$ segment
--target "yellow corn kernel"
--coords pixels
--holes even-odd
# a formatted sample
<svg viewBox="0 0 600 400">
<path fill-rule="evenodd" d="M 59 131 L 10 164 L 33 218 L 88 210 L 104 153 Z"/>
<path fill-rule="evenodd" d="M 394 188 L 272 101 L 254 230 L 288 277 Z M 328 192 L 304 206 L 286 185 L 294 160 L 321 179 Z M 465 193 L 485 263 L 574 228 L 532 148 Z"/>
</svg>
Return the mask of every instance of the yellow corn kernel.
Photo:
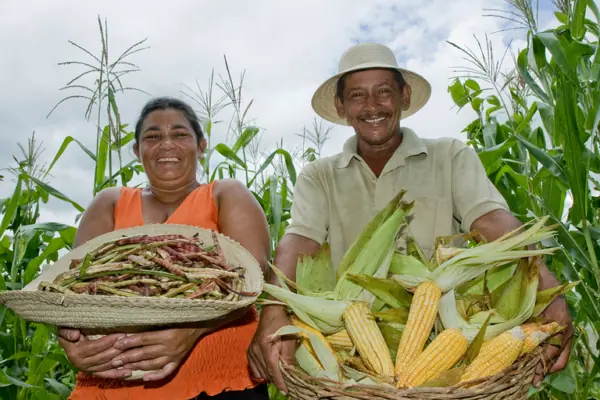
<svg viewBox="0 0 600 400">
<path fill-rule="evenodd" d="M 561 331 L 564 327 L 560 326 L 557 322 L 552 322 L 547 324 L 533 323 L 524 324 L 521 326 L 526 335 L 526 338 L 523 347 L 521 351 L 521 355 L 525 354 L 533 350 L 540 344 L 553 335 Z"/>
<path fill-rule="evenodd" d="M 493 338 L 483 344 L 478 355 L 471 364 L 467 366 L 465 372 L 461 377 L 461 382 L 482 378 L 494 375 L 511 366 L 520 355 L 526 337 L 525 333 L 521 327 L 518 326 Z"/>
<path fill-rule="evenodd" d="M 348 307 L 343 315 L 344 322 L 348 333 L 352 341 L 356 347 L 361 358 L 368 368 L 377 374 L 386 377 L 393 377 L 394 371 L 394 366 L 387 346 L 383 336 L 376 323 L 369 307 L 363 302 L 355 302 Z"/>
<path fill-rule="evenodd" d="M 332 347 L 340 349 L 353 349 L 354 345 L 346 329 L 344 329 L 331 335 L 326 336 L 326 339 Z"/>
<path fill-rule="evenodd" d="M 397 388 L 418 386 L 432 379 L 435 379 L 455 365 L 463 356 L 466 352 L 468 347 L 468 341 L 461 331 L 457 329 L 446 329 L 439 334 L 414 361 L 408 367 L 401 376 L 397 384 Z"/>
<path fill-rule="evenodd" d="M 438 310 L 439 301 L 441 296 L 441 290 L 435 283 L 427 281 L 420 284 L 415 291 L 409 312 L 408 318 L 398 346 L 395 367 L 395 376 L 398 380 L 406 369 L 422 351 L 433 327 Z"/>
</svg>

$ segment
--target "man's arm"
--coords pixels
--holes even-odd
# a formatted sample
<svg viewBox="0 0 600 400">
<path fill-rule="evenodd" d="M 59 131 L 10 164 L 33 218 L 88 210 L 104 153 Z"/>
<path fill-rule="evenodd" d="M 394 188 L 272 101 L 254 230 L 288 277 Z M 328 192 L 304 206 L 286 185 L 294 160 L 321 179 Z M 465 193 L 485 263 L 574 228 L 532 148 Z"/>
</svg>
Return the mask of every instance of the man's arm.
<svg viewBox="0 0 600 400">
<path fill-rule="evenodd" d="M 452 173 L 454 216 L 461 222 L 461 226 L 464 231 L 476 231 L 488 241 L 492 241 L 521 226 L 521 222 L 510 213 L 508 205 L 497 189 L 488 178 L 482 164 L 474 150 L 456 141 L 453 152 Z M 566 301 L 563 297 L 559 297 L 548 306 L 543 315 L 547 321 L 555 321 L 568 327 L 564 330 L 561 348 L 548 345 L 545 357 L 545 362 L 538 365 L 534 379 L 534 385 L 539 386 L 545 374 L 544 365 L 551 366 L 548 372 L 556 372 L 565 368 L 570 354 L 570 348 L 573 332 L 572 322 Z M 558 286 L 559 282 L 543 262 L 540 268 L 539 290 Z"/>
<path fill-rule="evenodd" d="M 506 210 L 499 209 L 488 213 L 477 219 L 472 224 L 471 228 L 488 241 L 492 241 L 497 239 L 507 233 L 513 231 L 523 225 L 519 220 Z M 542 290 L 561 285 L 544 263 L 541 263 L 540 274 L 539 289 Z"/>
<path fill-rule="evenodd" d="M 295 281 L 297 260 L 301 256 L 315 254 L 326 237 L 328 225 L 328 208 L 325 192 L 315 177 L 316 173 L 314 165 L 308 164 L 298 177 L 294 190 L 294 200 L 291 211 L 292 222 L 277 246 L 274 264 L 290 280 Z M 288 365 L 293 365 L 295 361 L 295 340 L 278 338 L 273 340 L 270 336 L 282 327 L 291 323 L 284 306 L 270 305 L 263 307 L 258 328 L 248 351 L 248 359 L 253 376 L 258 379 L 271 380 L 284 395 L 287 391 L 279 365 L 280 358 Z M 278 279 L 275 274 L 271 274 L 268 282 L 274 285 L 279 285 Z"/>
</svg>

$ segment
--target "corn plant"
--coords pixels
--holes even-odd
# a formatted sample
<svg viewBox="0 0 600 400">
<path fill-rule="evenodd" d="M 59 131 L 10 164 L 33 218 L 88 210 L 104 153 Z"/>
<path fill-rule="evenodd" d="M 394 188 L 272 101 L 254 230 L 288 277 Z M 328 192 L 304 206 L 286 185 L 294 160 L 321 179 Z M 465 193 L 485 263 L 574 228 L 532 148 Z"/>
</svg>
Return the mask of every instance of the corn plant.
<svg viewBox="0 0 600 400">
<path fill-rule="evenodd" d="M 67 225 L 54 223 L 38 223 L 40 212 L 40 203 L 48 201 L 49 194 L 48 185 L 43 181 L 47 169 L 38 163 L 43 147 L 37 145 L 33 134 L 26 147 L 19 144 L 22 154 L 18 157 L 14 157 L 15 165 L 7 170 L 16 180 L 13 194 L 10 198 L 2 200 L 2 222 L 0 228 L 0 290 L 17 290 L 22 288 L 36 277 L 42 264 L 56 261 L 61 250 L 70 250 L 74 239 L 75 228 Z M 57 399 L 66 398 L 70 392 L 74 379 L 74 373 L 62 350 L 57 344 L 54 328 L 46 325 L 26 322 L 9 310 L 3 307 L 0 311 L 0 398 L 24 400 L 35 399 Z"/>
<path fill-rule="evenodd" d="M 515 56 L 513 69 L 505 72 L 501 62 L 493 62 L 491 45 L 479 46 L 479 52 L 450 43 L 465 55 L 468 66 L 456 70 L 460 76 L 448 89 L 458 108 L 470 106 L 478 117 L 464 129 L 470 144 L 477 151 L 489 177 L 507 200 L 513 212 L 524 221 L 536 216 L 549 215 L 558 226 L 558 243 L 564 250 L 548 261 L 549 267 L 562 281 L 583 281 L 567 298 L 574 318 L 575 334 L 570 362 L 564 371 L 548 376 L 541 388 L 530 392 L 531 396 L 540 399 L 587 399 L 600 397 L 600 367 L 597 344 L 600 330 L 600 310 L 596 301 L 600 293 L 600 270 L 597 259 L 600 246 L 598 203 L 600 185 L 596 177 L 600 170 L 600 154 L 598 146 L 600 115 L 600 49 L 598 45 L 600 13 L 595 2 L 584 0 L 555 2 L 557 27 L 546 31 L 537 31 L 533 1 L 507 1 L 512 7 L 508 12 L 497 14 L 513 20 L 526 29 L 528 45 Z M 586 18 L 587 10 L 595 21 Z"/>
</svg>

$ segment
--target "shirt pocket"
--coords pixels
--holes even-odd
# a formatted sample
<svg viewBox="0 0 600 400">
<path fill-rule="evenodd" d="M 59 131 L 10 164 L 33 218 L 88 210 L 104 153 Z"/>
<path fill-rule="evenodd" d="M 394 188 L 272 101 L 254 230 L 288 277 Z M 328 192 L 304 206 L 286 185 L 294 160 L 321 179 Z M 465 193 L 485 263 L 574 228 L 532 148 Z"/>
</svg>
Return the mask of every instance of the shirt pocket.
<svg viewBox="0 0 600 400">
<path fill-rule="evenodd" d="M 444 197 L 426 196 L 423 196 L 414 198 L 414 206 L 412 210 L 412 219 L 409 225 L 409 234 L 414 238 L 425 254 L 426 258 L 430 258 L 433 252 L 436 238 L 440 236 L 448 236 L 453 234 L 453 221 L 452 204 L 450 200 Z"/>
</svg>

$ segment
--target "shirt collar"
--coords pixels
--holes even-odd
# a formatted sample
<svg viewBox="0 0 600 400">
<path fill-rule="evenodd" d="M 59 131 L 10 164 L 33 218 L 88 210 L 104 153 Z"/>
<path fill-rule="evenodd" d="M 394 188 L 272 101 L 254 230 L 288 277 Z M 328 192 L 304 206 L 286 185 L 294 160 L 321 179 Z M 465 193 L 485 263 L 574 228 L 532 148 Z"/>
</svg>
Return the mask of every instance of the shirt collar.
<svg viewBox="0 0 600 400">
<path fill-rule="evenodd" d="M 393 169 L 406 164 L 406 160 L 407 158 L 421 154 L 428 154 L 427 147 L 424 141 L 418 137 L 412 129 L 403 127 L 400 130 L 403 138 L 401 143 L 394 153 L 384 169 L 384 171 Z M 344 143 L 344 144 L 342 153 L 338 163 L 338 168 L 347 168 L 354 157 L 359 160 L 363 159 L 357 154 L 357 140 L 355 134 Z"/>
</svg>

